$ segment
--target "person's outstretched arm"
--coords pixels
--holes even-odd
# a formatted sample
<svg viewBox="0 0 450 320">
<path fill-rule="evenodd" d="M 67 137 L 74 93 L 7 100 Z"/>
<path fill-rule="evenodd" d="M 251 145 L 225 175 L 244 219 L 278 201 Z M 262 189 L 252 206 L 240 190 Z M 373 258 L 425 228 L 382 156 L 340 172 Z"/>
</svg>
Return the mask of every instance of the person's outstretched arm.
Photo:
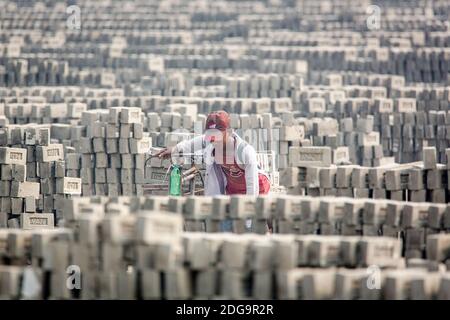
<svg viewBox="0 0 450 320">
<path fill-rule="evenodd" d="M 181 153 L 194 153 L 202 149 L 203 147 L 204 136 L 202 135 L 188 140 L 182 141 L 175 146 L 173 147 L 166 148 L 154 155 L 160 158 L 170 158 L 172 154 Z"/>
</svg>

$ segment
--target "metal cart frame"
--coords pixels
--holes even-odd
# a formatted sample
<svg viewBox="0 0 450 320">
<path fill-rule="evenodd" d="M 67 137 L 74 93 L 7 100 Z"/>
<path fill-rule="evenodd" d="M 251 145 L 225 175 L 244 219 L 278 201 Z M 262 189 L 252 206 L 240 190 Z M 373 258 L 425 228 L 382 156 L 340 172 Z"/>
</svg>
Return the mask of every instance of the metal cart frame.
<svg viewBox="0 0 450 320">
<path fill-rule="evenodd" d="M 195 154 L 181 154 L 180 157 L 191 157 L 191 167 L 185 171 L 181 165 L 181 181 L 182 195 L 200 195 L 204 193 L 204 180 L 200 170 L 196 167 L 195 162 Z M 172 169 L 174 165 L 173 159 L 171 156 L 171 166 L 168 168 L 163 181 L 166 183 L 147 183 L 143 185 L 143 191 L 144 195 L 149 195 L 153 194 L 158 191 L 160 192 L 167 190 L 167 194 L 169 194 L 169 183 L 168 178 Z M 152 155 L 145 161 L 144 165 L 145 177 L 147 177 L 147 168 L 149 168 L 148 163 L 152 158 L 157 156 Z M 202 188 L 197 188 L 195 178 L 199 175 L 202 186 Z"/>
</svg>

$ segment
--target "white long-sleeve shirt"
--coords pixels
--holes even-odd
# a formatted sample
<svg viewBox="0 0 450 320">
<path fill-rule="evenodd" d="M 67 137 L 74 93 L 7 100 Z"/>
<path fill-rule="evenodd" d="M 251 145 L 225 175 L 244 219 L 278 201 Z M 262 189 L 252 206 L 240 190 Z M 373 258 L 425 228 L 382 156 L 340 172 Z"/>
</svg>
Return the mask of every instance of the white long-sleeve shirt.
<svg viewBox="0 0 450 320">
<path fill-rule="evenodd" d="M 173 152 L 193 153 L 202 154 L 206 166 L 205 181 L 205 195 L 211 196 L 225 194 L 226 186 L 226 177 L 222 169 L 213 156 L 214 146 L 213 144 L 206 141 L 204 135 L 202 135 L 189 140 L 183 141 L 177 144 Z M 255 196 L 259 195 L 259 173 L 265 174 L 259 167 L 255 149 L 249 144 L 239 137 L 236 133 L 231 134 L 235 140 L 235 150 L 234 154 L 235 160 L 238 166 L 245 171 L 246 190 L 246 194 Z"/>
</svg>

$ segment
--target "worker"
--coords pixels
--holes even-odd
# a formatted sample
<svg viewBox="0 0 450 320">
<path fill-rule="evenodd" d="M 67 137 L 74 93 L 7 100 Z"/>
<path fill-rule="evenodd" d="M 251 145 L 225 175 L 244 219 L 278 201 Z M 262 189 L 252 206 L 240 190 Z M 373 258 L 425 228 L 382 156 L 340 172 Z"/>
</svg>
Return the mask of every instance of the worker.
<svg viewBox="0 0 450 320">
<path fill-rule="evenodd" d="M 175 147 L 162 150 L 156 155 L 162 158 L 169 158 L 172 154 L 193 153 L 202 150 L 206 166 L 205 181 L 205 195 L 211 196 L 224 194 L 228 195 L 241 194 L 253 195 L 255 196 L 268 193 L 270 188 L 270 183 L 268 177 L 259 167 L 257 160 L 255 149 L 236 134 L 230 127 L 230 118 L 227 112 L 223 111 L 217 111 L 208 115 L 206 122 L 205 134 L 192 139 L 178 143 Z"/>
<path fill-rule="evenodd" d="M 230 127 L 230 119 L 228 113 L 224 111 L 218 111 L 208 115 L 206 122 L 205 134 L 192 139 L 178 143 L 175 147 L 162 150 L 156 155 L 162 158 L 167 158 L 174 154 L 191 153 L 197 152 L 201 150 L 206 163 L 205 184 L 205 195 L 211 196 L 224 194 L 228 195 L 241 194 L 251 195 L 255 196 L 268 193 L 270 189 L 270 183 L 268 177 L 259 167 L 257 160 L 255 149 L 236 134 Z M 221 231 L 232 231 L 232 222 L 229 218 L 221 222 Z M 272 233 L 272 223 L 269 219 L 267 222 L 267 232 Z M 246 220 L 246 228 L 251 230 L 251 219 Z"/>
</svg>

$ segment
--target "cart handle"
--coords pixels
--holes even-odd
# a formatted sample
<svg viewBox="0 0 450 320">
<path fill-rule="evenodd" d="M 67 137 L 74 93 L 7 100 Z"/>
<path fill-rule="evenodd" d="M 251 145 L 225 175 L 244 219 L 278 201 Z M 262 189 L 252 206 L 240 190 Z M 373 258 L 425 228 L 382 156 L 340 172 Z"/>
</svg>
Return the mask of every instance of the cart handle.
<svg viewBox="0 0 450 320">
<path fill-rule="evenodd" d="M 181 154 L 180 156 L 190 156 L 192 160 L 195 156 L 199 156 L 197 154 L 193 153 L 189 153 L 185 154 Z M 155 157 L 158 157 L 155 155 L 150 155 L 150 157 L 145 161 L 144 165 L 144 169 L 148 167 L 147 166 L 148 161 Z M 202 185 L 205 186 L 204 180 L 202 174 L 198 171 L 201 181 Z M 194 164 L 193 168 L 192 168 L 187 171 L 187 174 L 189 174 L 191 170 L 193 171 L 198 170 Z M 168 174 L 170 170 L 170 167 L 169 167 L 164 178 L 164 181 L 166 181 Z M 173 165 L 172 159 L 171 162 Z M 195 168 L 195 170 L 192 169 Z"/>
<path fill-rule="evenodd" d="M 191 159 L 194 159 L 195 156 L 199 156 L 198 154 L 192 153 L 180 153 L 180 157 L 191 157 Z M 159 157 L 155 155 L 151 155 L 150 153 L 150 157 L 145 161 L 144 166 L 145 167 L 147 167 L 148 160 L 149 162 L 152 158 Z M 174 164 L 172 160 L 172 157 L 170 157 L 172 165 L 173 164 Z"/>
</svg>

